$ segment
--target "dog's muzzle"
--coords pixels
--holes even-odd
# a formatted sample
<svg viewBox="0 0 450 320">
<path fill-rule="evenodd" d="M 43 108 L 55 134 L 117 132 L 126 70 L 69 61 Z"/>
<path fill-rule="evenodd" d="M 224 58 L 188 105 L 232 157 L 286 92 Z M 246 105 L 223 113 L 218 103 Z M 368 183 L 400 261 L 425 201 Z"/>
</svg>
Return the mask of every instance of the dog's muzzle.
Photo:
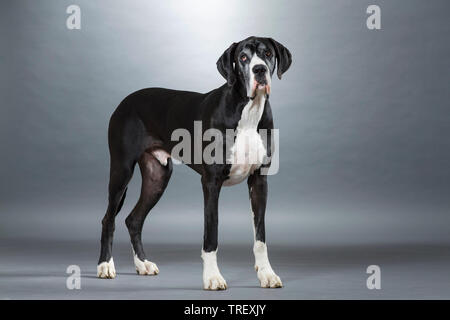
<svg viewBox="0 0 450 320">
<path fill-rule="evenodd" d="M 270 86 L 267 79 L 267 74 L 268 70 L 266 66 L 262 64 L 256 64 L 252 69 L 252 71 L 254 75 L 254 80 L 252 86 L 252 91 L 254 95 L 253 99 L 256 95 L 256 90 L 265 90 L 265 92 L 268 96 L 270 93 Z"/>
<path fill-rule="evenodd" d="M 259 86 L 265 86 L 267 83 L 266 75 L 267 69 L 268 68 L 264 65 L 260 64 L 253 66 L 252 70 L 255 76 L 255 80 Z"/>
</svg>

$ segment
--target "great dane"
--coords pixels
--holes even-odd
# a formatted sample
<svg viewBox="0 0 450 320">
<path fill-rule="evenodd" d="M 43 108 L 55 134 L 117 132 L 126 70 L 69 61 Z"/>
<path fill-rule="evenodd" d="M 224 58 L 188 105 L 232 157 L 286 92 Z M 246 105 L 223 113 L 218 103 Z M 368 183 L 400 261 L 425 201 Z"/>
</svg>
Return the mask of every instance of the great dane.
<svg viewBox="0 0 450 320">
<path fill-rule="evenodd" d="M 184 163 L 200 174 L 204 198 L 204 237 L 201 255 L 203 262 L 203 288 L 207 290 L 222 290 L 228 287 L 219 270 L 216 257 L 218 244 L 218 201 L 222 186 L 231 186 L 247 180 L 254 225 L 254 244 L 255 268 L 262 288 L 282 288 L 282 282 L 270 266 L 265 239 L 265 224 L 264 220 L 267 198 L 267 176 L 262 172 L 270 166 L 274 147 L 272 131 L 274 127 L 269 99 L 272 75 L 276 71 L 278 78 L 290 67 L 292 60 L 290 50 L 271 38 L 250 37 L 230 46 L 217 61 L 218 72 L 227 80 L 225 84 L 207 93 L 201 93 L 158 88 L 149 88 L 136 91 L 125 98 L 113 113 L 109 122 L 108 137 L 110 156 L 109 200 L 106 213 L 102 221 L 101 250 L 97 268 L 98 278 L 115 278 L 116 274 L 112 253 L 112 245 L 115 226 L 115 218 L 122 206 L 126 195 L 127 187 L 137 162 L 141 171 L 142 179 L 140 198 L 126 219 L 126 223 L 131 239 L 136 270 L 139 275 L 157 275 L 159 271 L 155 263 L 148 260 L 142 245 L 141 234 L 145 218 L 161 197 L 171 177 L 173 166 L 172 158 L 179 159 L 173 152 L 179 141 L 173 140 L 173 132 L 181 129 L 190 134 L 193 140 L 196 133 L 196 124 L 201 123 L 201 134 L 213 129 L 220 134 L 215 136 L 217 141 L 230 141 L 229 130 L 233 132 L 232 143 L 222 143 L 220 148 L 225 154 L 225 161 L 206 161 L 202 156 L 208 144 L 204 140 L 199 146 L 194 143 L 178 154 Z M 194 161 L 185 160 L 188 153 L 193 153 Z M 266 130 L 268 136 L 263 140 L 261 130 Z"/>
</svg>

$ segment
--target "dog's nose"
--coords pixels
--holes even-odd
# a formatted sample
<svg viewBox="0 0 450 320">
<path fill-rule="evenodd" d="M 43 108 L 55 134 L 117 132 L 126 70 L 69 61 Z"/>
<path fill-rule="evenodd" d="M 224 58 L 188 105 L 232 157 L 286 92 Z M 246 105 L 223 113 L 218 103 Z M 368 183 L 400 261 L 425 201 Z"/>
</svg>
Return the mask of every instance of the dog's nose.
<svg viewBox="0 0 450 320">
<path fill-rule="evenodd" d="M 256 75 L 262 75 L 267 71 L 267 67 L 266 66 L 262 64 L 257 64 L 259 65 L 255 65 L 252 69 L 253 73 Z"/>
</svg>

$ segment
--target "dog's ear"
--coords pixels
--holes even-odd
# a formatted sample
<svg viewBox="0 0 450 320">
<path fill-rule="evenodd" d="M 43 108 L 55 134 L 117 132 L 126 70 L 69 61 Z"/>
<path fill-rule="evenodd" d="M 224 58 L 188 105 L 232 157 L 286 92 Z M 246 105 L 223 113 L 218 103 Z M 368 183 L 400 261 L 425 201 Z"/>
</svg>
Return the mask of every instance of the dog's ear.
<svg viewBox="0 0 450 320">
<path fill-rule="evenodd" d="M 275 49 L 277 62 L 277 75 L 280 80 L 281 78 L 283 73 L 285 73 L 289 68 L 292 62 L 292 57 L 290 52 L 288 49 L 278 42 L 271 38 L 269 38 L 270 43 L 271 42 Z"/>
<path fill-rule="evenodd" d="M 221 57 L 218 59 L 217 64 L 217 68 L 220 74 L 226 79 L 229 86 L 231 86 L 235 83 L 236 79 L 236 76 L 235 71 L 233 66 L 234 62 L 235 49 L 236 49 L 238 43 L 234 43 L 226 50 L 225 50 Z"/>
</svg>

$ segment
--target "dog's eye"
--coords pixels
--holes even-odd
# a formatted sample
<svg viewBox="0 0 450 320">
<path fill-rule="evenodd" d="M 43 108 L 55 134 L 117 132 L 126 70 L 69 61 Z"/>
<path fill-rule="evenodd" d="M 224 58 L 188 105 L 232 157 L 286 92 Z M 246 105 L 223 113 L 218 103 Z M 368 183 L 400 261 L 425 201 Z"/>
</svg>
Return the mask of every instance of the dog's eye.
<svg viewBox="0 0 450 320">
<path fill-rule="evenodd" d="M 272 53 L 271 51 L 267 50 L 266 49 L 265 54 L 267 57 L 271 57 Z"/>
<path fill-rule="evenodd" d="M 245 54 L 241 56 L 240 59 L 243 63 L 244 62 L 247 61 L 247 57 Z"/>
</svg>

